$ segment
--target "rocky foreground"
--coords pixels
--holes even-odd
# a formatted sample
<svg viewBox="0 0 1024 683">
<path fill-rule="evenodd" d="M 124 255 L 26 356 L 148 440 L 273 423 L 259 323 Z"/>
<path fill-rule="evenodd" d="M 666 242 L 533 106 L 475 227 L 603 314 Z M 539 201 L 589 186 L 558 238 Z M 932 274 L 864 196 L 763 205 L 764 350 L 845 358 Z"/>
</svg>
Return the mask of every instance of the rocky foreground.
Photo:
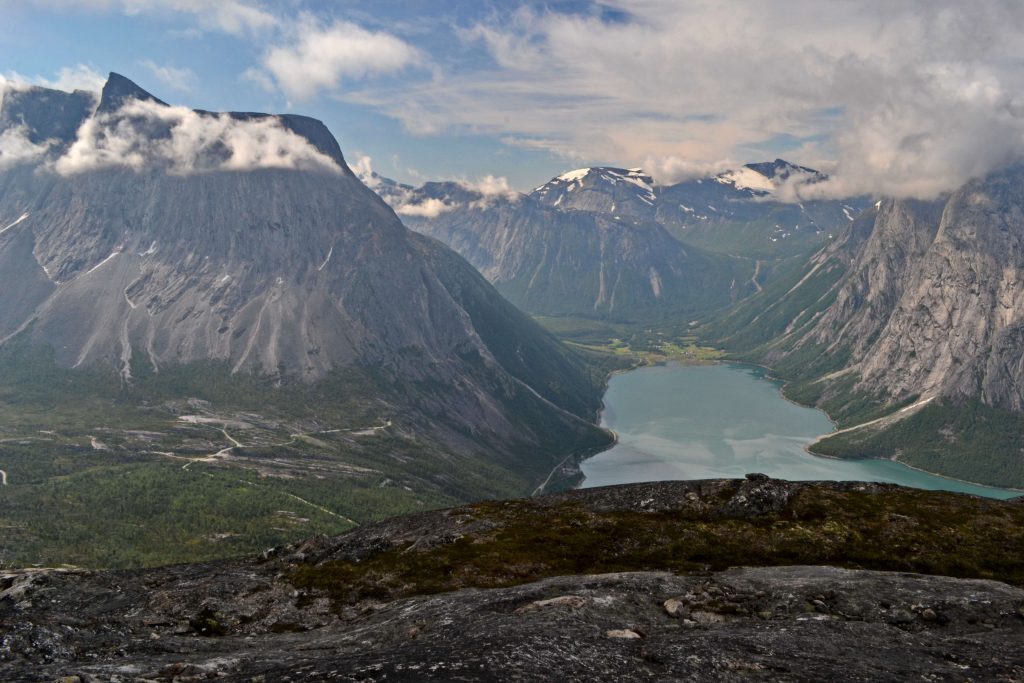
<svg viewBox="0 0 1024 683">
<path fill-rule="evenodd" d="M 1024 664 L 1024 504 L 874 484 L 789 483 L 754 475 L 746 479 L 632 485 L 582 491 L 531 500 L 484 503 L 391 520 L 335 538 L 323 537 L 269 551 L 259 558 L 131 571 L 24 570 L 0 573 L 0 681 L 127 681 L 678 680 L 1023 680 Z"/>
</svg>

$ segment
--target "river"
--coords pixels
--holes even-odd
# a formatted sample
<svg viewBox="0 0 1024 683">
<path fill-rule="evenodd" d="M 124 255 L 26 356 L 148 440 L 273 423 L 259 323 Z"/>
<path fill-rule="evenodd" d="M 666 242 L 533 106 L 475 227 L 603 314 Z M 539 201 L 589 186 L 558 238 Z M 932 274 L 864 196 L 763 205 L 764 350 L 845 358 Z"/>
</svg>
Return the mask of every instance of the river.
<svg viewBox="0 0 1024 683">
<path fill-rule="evenodd" d="M 997 498 L 1017 497 L 1020 492 L 976 485 L 921 472 L 889 460 L 836 460 L 807 454 L 804 447 L 835 428 L 822 411 L 793 404 L 780 396 L 780 383 L 766 378 L 762 368 L 724 363 L 699 366 L 672 364 L 642 368 L 613 376 L 606 393 L 602 425 L 617 432 L 620 440 L 614 447 L 583 462 L 584 487 L 657 480 L 737 478 L 753 471 L 788 480 L 851 480 L 889 482 L 917 488 L 956 491 Z"/>
</svg>

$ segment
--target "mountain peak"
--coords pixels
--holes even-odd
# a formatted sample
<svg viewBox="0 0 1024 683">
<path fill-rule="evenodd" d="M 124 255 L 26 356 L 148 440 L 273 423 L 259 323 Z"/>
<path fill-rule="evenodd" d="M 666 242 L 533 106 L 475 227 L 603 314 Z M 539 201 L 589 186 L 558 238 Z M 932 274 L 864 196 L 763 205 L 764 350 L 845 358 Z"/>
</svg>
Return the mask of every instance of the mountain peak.
<svg viewBox="0 0 1024 683">
<path fill-rule="evenodd" d="M 653 179 L 640 168 L 627 169 L 615 167 L 587 167 L 566 172 L 535 189 L 531 194 L 534 199 L 549 206 L 565 209 L 606 212 L 616 215 L 645 216 L 651 213 L 656 199 Z"/>
<path fill-rule="evenodd" d="M 745 168 L 751 169 L 767 178 L 773 178 L 784 179 L 794 174 L 817 176 L 824 176 L 820 172 L 810 168 L 798 165 L 780 158 L 776 158 L 773 162 L 763 162 L 746 164 Z"/>
<path fill-rule="evenodd" d="M 782 183 L 790 178 L 798 178 L 800 183 L 814 183 L 827 179 L 826 175 L 816 170 L 789 162 L 777 157 L 774 161 L 750 163 L 738 168 L 732 169 L 719 174 L 714 178 L 717 182 L 728 185 L 732 185 L 739 190 L 747 190 L 757 195 L 763 196 L 773 194 Z"/>
<path fill-rule="evenodd" d="M 126 77 L 115 72 L 111 72 L 102 90 L 100 102 L 97 108 L 97 113 L 112 113 L 121 108 L 125 102 L 131 99 L 154 102 L 163 105 L 168 104 L 142 88 Z"/>
</svg>

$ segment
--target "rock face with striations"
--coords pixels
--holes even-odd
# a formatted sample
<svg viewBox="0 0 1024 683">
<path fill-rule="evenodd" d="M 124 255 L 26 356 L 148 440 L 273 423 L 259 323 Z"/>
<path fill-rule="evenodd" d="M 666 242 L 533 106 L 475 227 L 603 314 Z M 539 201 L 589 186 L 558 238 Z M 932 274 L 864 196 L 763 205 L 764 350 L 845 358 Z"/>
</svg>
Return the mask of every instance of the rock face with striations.
<svg viewBox="0 0 1024 683">
<path fill-rule="evenodd" d="M 655 220 L 647 181 L 628 179 L 613 186 L 603 174 L 592 181 L 589 173 L 572 183 L 582 183 L 578 192 L 558 178 L 529 195 L 487 197 L 454 183 L 429 183 L 402 198 L 420 207 L 431 201 L 440 202 L 445 210 L 431 217 L 406 213 L 402 217 L 411 228 L 441 240 L 470 261 L 501 293 L 530 313 L 603 318 L 632 321 L 674 313 L 680 314 L 720 307 L 754 289 L 749 281 L 752 264 L 684 245 Z"/>
<path fill-rule="evenodd" d="M 302 116 L 203 112 L 168 106 L 125 78 L 112 74 L 95 108 L 82 106 L 83 96 L 33 88 L 7 95 L 0 120 L 9 133 L 46 141 L 36 157 L 5 167 L 0 176 L 0 344 L 26 344 L 52 348 L 57 365 L 73 368 L 110 367 L 128 384 L 137 372 L 214 361 L 232 372 L 279 376 L 291 382 L 317 383 L 338 368 L 371 368 L 382 384 L 404 387 L 409 419 L 454 426 L 462 445 L 471 431 L 478 450 L 539 449 L 546 439 L 594 446 L 609 439 L 591 423 L 600 402 L 584 363 L 509 304 L 464 261 L 437 242 L 406 230 L 389 207 L 352 175 L 332 134 L 319 122 Z M 535 464 L 541 470 L 548 464 L 542 455 Z"/>
</svg>

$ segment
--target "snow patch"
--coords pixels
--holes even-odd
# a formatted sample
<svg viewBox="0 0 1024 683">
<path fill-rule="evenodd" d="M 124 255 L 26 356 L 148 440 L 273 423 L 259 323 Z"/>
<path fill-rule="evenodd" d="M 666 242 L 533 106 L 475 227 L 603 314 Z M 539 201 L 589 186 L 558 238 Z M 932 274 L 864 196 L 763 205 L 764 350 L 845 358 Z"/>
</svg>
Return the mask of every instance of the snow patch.
<svg viewBox="0 0 1024 683">
<path fill-rule="evenodd" d="M 320 265 L 317 269 L 318 271 L 322 271 L 325 266 L 327 265 L 330 260 L 333 253 L 333 243 L 324 261 Z"/>
<path fill-rule="evenodd" d="M 716 176 L 714 180 L 722 184 L 732 185 L 738 189 L 748 189 L 760 192 L 772 193 L 776 189 L 776 184 L 773 180 L 754 170 L 746 167 L 727 171 Z"/>
<path fill-rule="evenodd" d="M 122 253 L 120 248 L 118 248 L 101 262 L 91 268 L 91 269 L 84 274 L 87 275 L 95 271 L 103 266 L 112 259 Z"/>
<path fill-rule="evenodd" d="M 16 226 L 29 217 L 30 213 L 25 212 L 17 219 L 0 230 L 0 236 L 12 228 Z"/>
<path fill-rule="evenodd" d="M 593 169 L 589 168 L 583 168 L 570 171 L 558 176 L 556 180 L 567 182 L 571 182 L 583 179 Z"/>
<path fill-rule="evenodd" d="M 662 284 L 660 276 L 656 269 L 652 266 L 649 272 L 649 276 L 653 294 L 654 294 L 655 298 L 661 298 L 662 290 Z"/>
</svg>

